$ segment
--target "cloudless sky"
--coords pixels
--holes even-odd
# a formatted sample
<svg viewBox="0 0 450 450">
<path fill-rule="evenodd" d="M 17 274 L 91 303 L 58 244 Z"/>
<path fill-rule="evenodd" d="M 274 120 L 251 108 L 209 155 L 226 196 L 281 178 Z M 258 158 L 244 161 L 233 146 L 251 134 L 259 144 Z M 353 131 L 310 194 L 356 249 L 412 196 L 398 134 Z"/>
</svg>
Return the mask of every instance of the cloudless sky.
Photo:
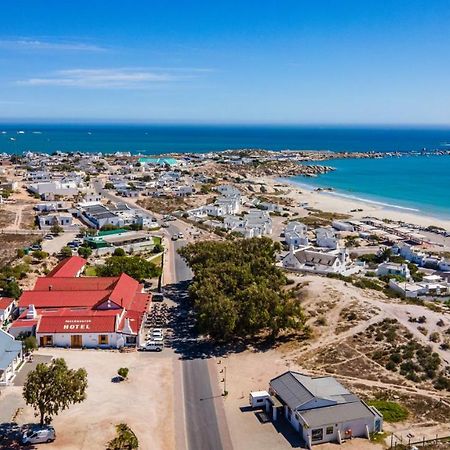
<svg viewBox="0 0 450 450">
<path fill-rule="evenodd" d="M 0 47 L 0 120 L 171 122 L 220 123 L 378 124 L 401 124 L 450 125 L 450 2 L 446 0 L 257 0 L 75 0 L 8 0 L 1 4 Z"/>
</svg>

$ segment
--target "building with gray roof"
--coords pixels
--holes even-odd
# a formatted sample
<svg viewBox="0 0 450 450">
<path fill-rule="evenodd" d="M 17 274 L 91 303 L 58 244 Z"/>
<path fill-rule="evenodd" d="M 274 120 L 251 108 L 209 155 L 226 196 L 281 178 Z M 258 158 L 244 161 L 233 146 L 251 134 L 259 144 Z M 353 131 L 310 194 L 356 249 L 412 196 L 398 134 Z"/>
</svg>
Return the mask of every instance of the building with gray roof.
<svg viewBox="0 0 450 450">
<path fill-rule="evenodd" d="M 17 369 L 22 359 L 22 342 L 17 340 L 11 335 L 0 328 L 0 385 L 8 384 L 14 377 Z"/>
<path fill-rule="evenodd" d="M 355 437 L 369 437 L 372 432 L 382 431 L 383 421 L 382 415 L 373 407 L 369 406 L 339 383 L 335 378 L 329 376 L 321 377 L 312 377 L 296 372 L 288 371 L 270 381 L 269 392 L 271 396 L 266 406 L 267 411 L 272 410 L 272 416 L 275 421 L 281 412 L 289 422 L 301 435 L 308 448 L 315 444 L 334 441 L 340 443 L 347 439 Z"/>
</svg>

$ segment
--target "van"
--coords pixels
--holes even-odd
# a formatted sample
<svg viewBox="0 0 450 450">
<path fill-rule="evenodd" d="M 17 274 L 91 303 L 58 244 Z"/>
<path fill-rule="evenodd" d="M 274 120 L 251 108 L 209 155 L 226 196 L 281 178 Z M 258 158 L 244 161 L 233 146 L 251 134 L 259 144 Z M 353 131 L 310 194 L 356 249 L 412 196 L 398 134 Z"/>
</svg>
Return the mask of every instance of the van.
<svg viewBox="0 0 450 450">
<path fill-rule="evenodd" d="M 51 426 L 43 426 L 38 428 L 32 428 L 28 430 L 22 434 L 21 441 L 23 445 L 35 444 L 44 443 L 49 443 L 55 440 L 56 436 L 54 428 Z"/>
</svg>

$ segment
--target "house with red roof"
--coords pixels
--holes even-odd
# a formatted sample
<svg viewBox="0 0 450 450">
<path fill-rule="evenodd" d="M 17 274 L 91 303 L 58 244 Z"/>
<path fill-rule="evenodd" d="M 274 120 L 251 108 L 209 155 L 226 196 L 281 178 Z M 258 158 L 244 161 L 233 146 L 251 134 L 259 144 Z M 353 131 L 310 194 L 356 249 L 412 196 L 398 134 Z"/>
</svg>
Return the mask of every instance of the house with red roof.
<svg viewBox="0 0 450 450">
<path fill-rule="evenodd" d="M 40 346 L 56 346 L 78 348 L 117 348 L 138 345 L 143 323 L 150 306 L 151 295 L 143 292 L 143 286 L 125 273 L 117 277 L 81 277 L 80 275 L 86 263 L 85 259 L 75 256 L 66 259 L 59 264 L 45 277 L 38 278 L 32 290 L 23 292 L 18 302 L 20 316 L 12 325 L 9 332 L 16 336 L 22 333 L 35 334 Z"/>
<path fill-rule="evenodd" d="M 11 315 L 14 309 L 15 304 L 15 300 L 13 298 L 5 297 L 0 297 L 0 324 L 7 320 Z"/>
</svg>

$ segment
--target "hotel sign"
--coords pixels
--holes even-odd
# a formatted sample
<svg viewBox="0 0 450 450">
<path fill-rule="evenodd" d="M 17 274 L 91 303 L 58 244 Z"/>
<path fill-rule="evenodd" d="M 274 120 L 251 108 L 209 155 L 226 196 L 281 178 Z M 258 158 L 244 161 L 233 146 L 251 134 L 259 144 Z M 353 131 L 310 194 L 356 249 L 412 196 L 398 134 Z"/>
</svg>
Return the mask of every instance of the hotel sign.
<svg viewBox="0 0 450 450">
<path fill-rule="evenodd" d="M 88 330 L 90 329 L 91 319 L 66 319 L 64 323 L 63 329 L 66 330 Z"/>
</svg>

